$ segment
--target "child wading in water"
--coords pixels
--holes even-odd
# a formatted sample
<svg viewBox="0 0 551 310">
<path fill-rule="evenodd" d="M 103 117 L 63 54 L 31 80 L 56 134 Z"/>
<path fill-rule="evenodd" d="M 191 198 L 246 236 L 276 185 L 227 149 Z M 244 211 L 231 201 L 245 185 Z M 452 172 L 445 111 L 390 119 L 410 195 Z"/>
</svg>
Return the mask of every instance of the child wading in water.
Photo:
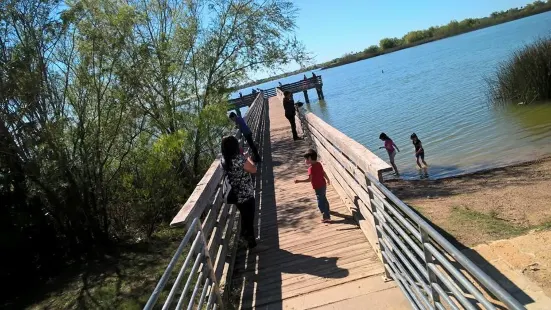
<svg viewBox="0 0 551 310">
<path fill-rule="evenodd" d="M 394 160 L 396 153 L 396 151 L 400 152 L 399 148 L 396 145 L 393 141 L 393 140 L 388 137 L 385 133 L 381 133 L 379 138 L 383 141 L 384 141 L 384 146 L 379 148 L 381 149 L 383 148 L 387 150 L 390 160 L 390 162 L 394 170 L 396 175 L 399 175 L 399 172 L 395 164 Z"/>
<path fill-rule="evenodd" d="M 310 149 L 305 155 L 304 153 L 305 163 L 309 165 L 308 172 L 308 179 L 296 179 L 294 183 L 310 182 L 315 192 L 317 199 L 318 207 L 323 216 L 322 218 L 322 222 L 326 223 L 330 221 L 330 214 L 329 203 L 326 197 L 326 190 L 327 186 L 330 182 L 323 168 L 322 164 L 317 161 L 318 156 L 316 150 Z"/>
<path fill-rule="evenodd" d="M 415 155 L 417 159 L 417 165 L 418 165 L 420 169 L 422 169 L 424 173 L 425 174 L 420 177 L 428 177 L 427 164 L 424 159 L 425 156 L 424 149 L 420 140 L 414 132 L 410 137 L 415 148 Z M 420 160 L 422 161 L 423 165 L 421 165 Z"/>
</svg>

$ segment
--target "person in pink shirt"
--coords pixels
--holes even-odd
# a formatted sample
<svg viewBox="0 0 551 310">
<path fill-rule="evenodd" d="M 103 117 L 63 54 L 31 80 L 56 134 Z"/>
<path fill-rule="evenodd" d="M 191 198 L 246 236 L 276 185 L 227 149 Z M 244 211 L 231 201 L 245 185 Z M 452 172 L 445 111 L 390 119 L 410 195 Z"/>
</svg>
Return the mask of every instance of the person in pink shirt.
<svg viewBox="0 0 551 310">
<path fill-rule="evenodd" d="M 384 141 L 384 146 L 379 148 L 382 149 L 386 149 L 389 155 L 390 161 L 391 164 L 394 170 L 396 175 L 399 175 L 399 172 L 395 164 L 394 160 L 396 153 L 396 151 L 400 152 L 399 149 L 393 141 L 393 140 L 388 137 L 385 133 L 381 133 L 379 138 L 383 141 Z"/>
</svg>

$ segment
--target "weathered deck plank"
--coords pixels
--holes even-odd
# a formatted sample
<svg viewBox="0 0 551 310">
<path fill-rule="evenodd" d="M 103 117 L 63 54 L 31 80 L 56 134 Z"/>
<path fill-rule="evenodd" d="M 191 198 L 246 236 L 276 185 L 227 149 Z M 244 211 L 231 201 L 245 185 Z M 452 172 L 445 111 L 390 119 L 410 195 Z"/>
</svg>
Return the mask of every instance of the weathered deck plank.
<svg viewBox="0 0 551 310">
<path fill-rule="evenodd" d="M 302 155 L 308 148 L 306 141 L 292 141 L 289 123 L 284 115 L 280 99 L 271 97 L 269 107 L 269 114 L 262 146 L 263 160 L 257 185 L 257 202 L 259 210 L 257 218 L 259 242 L 269 248 L 263 251 L 241 251 L 236 258 L 234 274 L 234 290 L 239 289 L 241 308 L 274 309 L 304 309 L 327 306 L 346 301 L 348 309 L 366 309 L 365 300 L 379 300 L 376 304 L 385 304 L 394 309 L 408 309 L 407 303 L 393 282 L 386 283 L 382 280 L 383 266 L 362 232 L 350 215 L 347 207 L 333 188 L 328 186 L 327 196 L 331 206 L 333 222 L 329 224 L 322 224 L 314 193 L 309 184 L 294 184 L 295 177 L 305 177 L 307 168 L 304 164 Z M 363 302 L 355 305 L 354 299 Z M 300 133 L 300 126 L 297 118 L 297 125 Z M 387 300 L 390 295 L 393 300 Z"/>
</svg>

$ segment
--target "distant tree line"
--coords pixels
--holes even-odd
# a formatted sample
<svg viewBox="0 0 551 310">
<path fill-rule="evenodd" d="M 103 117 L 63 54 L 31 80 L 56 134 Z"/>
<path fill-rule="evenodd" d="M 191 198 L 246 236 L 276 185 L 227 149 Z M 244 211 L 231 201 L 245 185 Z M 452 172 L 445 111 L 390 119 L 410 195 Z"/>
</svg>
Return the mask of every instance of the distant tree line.
<svg viewBox="0 0 551 310">
<path fill-rule="evenodd" d="M 348 53 L 339 58 L 317 65 L 316 67 L 328 68 L 342 65 L 399 50 L 418 45 L 441 39 L 483 28 L 537 14 L 551 10 L 551 0 L 545 1 L 536 1 L 521 8 L 513 8 L 505 11 L 493 12 L 490 16 L 482 18 L 468 18 L 461 21 L 452 20 L 448 24 L 441 26 L 434 26 L 424 30 L 418 30 L 409 32 L 401 38 L 384 38 L 380 40 L 379 45 L 372 45 L 360 52 L 354 52 Z"/>
<path fill-rule="evenodd" d="M 291 2 L 284 1 L 228 0 L 213 1 L 95 0 L 5 0 L 0 2 L 0 247 L 3 259 L 0 275 L 7 285 L 2 294 L 9 295 L 55 275 L 69 264 L 85 260 L 108 251 L 120 243 L 147 238 L 183 204 L 218 152 L 220 139 L 230 128 L 226 115 L 229 86 L 242 83 L 251 71 L 277 68 L 305 55 L 303 47 L 294 37 L 296 11 Z"/>
</svg>

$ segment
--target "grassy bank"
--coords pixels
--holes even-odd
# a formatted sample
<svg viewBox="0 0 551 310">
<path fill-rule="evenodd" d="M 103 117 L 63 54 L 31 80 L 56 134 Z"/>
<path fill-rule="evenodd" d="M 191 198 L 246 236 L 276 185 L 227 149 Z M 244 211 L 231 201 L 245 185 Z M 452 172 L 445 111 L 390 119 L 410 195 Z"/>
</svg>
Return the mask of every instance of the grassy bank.
<svg viewBox="0 0 551 310">
<path fill-rule="evenodd" d="M 545 38 L 541 38 L 535 42 L 526 46 L 522 49 L 513 53 L 509 59 L 498 66 L 495 78 L 488 81 L 492 99 L 495 104 L 504 104 L 508 103 L 519 104 L 529 104 L 534 102 L 543 101 L 551 99 L 551 36 Z"/>
<path fill-rule="evenodd" d="M 129 245 L 120 246 L 116 255 L 109 256 L 77 266 L 70 267 L 65 272 L 41 286 L 28 290 L 28 295 L 21 296 L 3 305 L 4 309 L 109 309 L 123 309 L 127 310 L 142 309 L 179 244 L 184 233 L 183 229 L 172 229 L 166 228 L 161 230 L 152 237 L 150 241 Z"/>
<path fill-rule="evenodd" d="M 440 180 L 407 181 L 401 180 L 388 182 L 387 186 L 400 198 L 415 209 L 441 229 L 451 241 L 457 244 L 470 247 L 495 240 L 506 239 L 525 234 L 532 230 L 540 230 L 551 229 L 551 212 L 549 208 L 551 181 L 551 158 L 545 158 L 537 161 L 516 165 Z"/>
</svg>

